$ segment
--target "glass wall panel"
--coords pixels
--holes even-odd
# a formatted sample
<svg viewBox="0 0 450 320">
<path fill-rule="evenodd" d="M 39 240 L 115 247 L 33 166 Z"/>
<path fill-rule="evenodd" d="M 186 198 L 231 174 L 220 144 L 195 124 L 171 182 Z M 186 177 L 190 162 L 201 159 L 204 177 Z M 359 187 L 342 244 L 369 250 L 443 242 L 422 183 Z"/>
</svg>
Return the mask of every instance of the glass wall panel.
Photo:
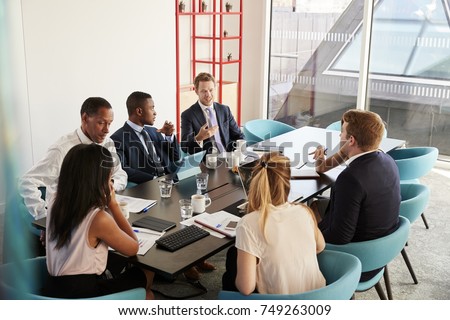
<svg viewBox="0 0 450 320">
<path fill-rule="evenodd" d="M 434 0 L 379 0 L 374 11 L 372 35 L 369 87 L 370 108 L 383 116 L 388 125 L 388 136 L 407 140 L 408 146 L 419 146 L 428 145 L 438 147 L 442 155 L 450 155 L 450 99 L 450 34 L 449 5 L 448 1 Z"/>
<path fill-rule="evenodd" d="M 380 114 L 387 124 L 389 137 L 407 140 L 409 146 L 431 145 L 439 148 L 441 155 L 450 155 L 450 45 L 449 0 L 380 0 L 375 2 L 373 18 L 369 71 L 369 104 L 367 108 Z M 356 105 L 360 59 L 362 22 L 365 0 L 317 1 L 310 0 L 274 1 L 272 5 L 272 24 L 270 70 L 270 93 L 268 116 L 295 126 L 312 125 L 323 127 L 339 119 L 344 111 Z"/>
<path fill-rule="evenodd" d="M 335 56 L 343 49 L 345 44 L 355 42 L 354 31 L 362 17 L 363 11 L 363 2 L 350 8 L 351 0 L 299 0 L 279 1 L 273 0 L 272 5 L 272 15 L 269 100 L 268 118 L 282 121 L 297 127 L 308 125 L 325 126 L 334 121 L 339 119 L 344 109 L 355 107 L 358 84 L 358 79 L 337 74 L 333 75 L 325 74 Z M 359 51 L 357 43 L 351 50 Z"/>
</svg>

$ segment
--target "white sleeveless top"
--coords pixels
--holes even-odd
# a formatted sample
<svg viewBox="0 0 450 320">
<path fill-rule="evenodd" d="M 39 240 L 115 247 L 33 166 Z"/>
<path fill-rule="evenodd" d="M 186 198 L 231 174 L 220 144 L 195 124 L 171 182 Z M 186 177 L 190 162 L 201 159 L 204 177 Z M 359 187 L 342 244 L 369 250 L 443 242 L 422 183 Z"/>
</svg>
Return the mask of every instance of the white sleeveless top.
<svg viewBox="0 0 450 320">
<path fill-rule="evenodd" d="M 257 211 L 247 214 L 240 220 L 236 229 L 236 248 L 246 252 L 258 258 L 259 262 L 256 267 L 256 286 L 259 293 L 290 294 L 299 293 L 320 288 L 326 286 L 326 281 L 319 268 L 316 251 L 315 231 L 315 223 L 309 212 L 303 206 L 286 203 L 276 207 L 272 205 L 266 221 L 266 230 L 267 242 L 259 226 L 260 213 Z"/>
<path fill-rule="evenodd" d="M 95 248 L 90 245 L 88 239 L 88 233 L 93 219 L 100 209 L 96 208 L 91 211 L 77 228 L 73 231 L 71 240 L 69 244 L 59 249 L 55 249 L 56 241 L 50 241 L 50 236 L 48 231 L 46 237 L 47 268 L 50 275 L 55 276 L 86 274 L 95 274 L 99 275 L 103 273 L 106 268 L 108 250 L 108 246 L 102 240 Z M 49 225 L 50 217 L 52 213 L 50 208 L 47 217 L 47 230 L 49 230 Z"/>
</svg>

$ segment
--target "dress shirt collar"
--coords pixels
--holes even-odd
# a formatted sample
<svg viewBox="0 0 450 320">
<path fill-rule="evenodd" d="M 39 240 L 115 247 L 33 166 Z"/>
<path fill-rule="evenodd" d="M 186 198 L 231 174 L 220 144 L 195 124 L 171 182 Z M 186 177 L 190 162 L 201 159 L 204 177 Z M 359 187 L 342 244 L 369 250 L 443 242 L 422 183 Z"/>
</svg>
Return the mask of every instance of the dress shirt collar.
<svg viewBox="0 0 450 320">
<path fill-rule="evenodd" d="M 363 152 L 353 156 L 346 161 L 345 162 L 346 165 L 349 166 L 351 162 L 352 162 L 356 159 L 362 156 L 370 153 L 375 152 L 382 151 L 379 149 L 375 149 L 377 150 L 372 150 L 365 152 Z"/>
<path fill-rule="evenodd" d="M 142 127 L 129 120 L 127 120 L 126 123 L 134 130 L 139 133 L 141 133 L 141 131 L 145 128 L 143 127 Z"/>
<path fill-rule="evenodd" d="M 78 127 L 76 131 L 76 133 L 80 140 L 82 144 L 91 144 L 96 142 L 93 141 L 87 136 L 85 134 L 82 130 L 81 127 Z M 104 142 L 105 144 L 106 138 L 103 143 L 99 144 L 103 146 Z M 96 143 L 97 144 L 99 143 Z"/>
<path fill-rule="evenodd" d="M 213 104 L 211 106 L 207 106 L 203 105 L 199 100 L 198 103 L 202 109 L 204 113 L 206 113 L 206 109 L 209 108 L 214 112 L 214 101 Z"/>
</svg>

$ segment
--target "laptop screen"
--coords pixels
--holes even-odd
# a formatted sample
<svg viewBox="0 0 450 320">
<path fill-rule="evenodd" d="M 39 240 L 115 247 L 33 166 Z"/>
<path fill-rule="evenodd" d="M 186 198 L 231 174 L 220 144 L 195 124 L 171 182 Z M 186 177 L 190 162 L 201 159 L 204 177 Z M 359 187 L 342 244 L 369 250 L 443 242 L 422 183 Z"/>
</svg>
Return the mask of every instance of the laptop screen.
<svg viewBox="0 0 450 320">
<path fill-rule="evenodd" d="M 238 171 L 242 186 L 245 194 L 248 199 L 248 195 L 253 171 L 254 167 L 259 163 L 258 159 L 253 161 L 245 164 L 238 167 Z"/>
<path fill-rule="evenodd" d="M 256 160 L 245 164 L 238 167 L 238 171 L 241 182 L 247 199 L 248 199 L 248 195 L 254 167 L 259 164 L 258 160 Z M 291 202 L 295 202 L 303 198 L 303 194 L 302 193 L 291 185 L 291 189 L 288 197 L 288 201 Z"/>
</svg>

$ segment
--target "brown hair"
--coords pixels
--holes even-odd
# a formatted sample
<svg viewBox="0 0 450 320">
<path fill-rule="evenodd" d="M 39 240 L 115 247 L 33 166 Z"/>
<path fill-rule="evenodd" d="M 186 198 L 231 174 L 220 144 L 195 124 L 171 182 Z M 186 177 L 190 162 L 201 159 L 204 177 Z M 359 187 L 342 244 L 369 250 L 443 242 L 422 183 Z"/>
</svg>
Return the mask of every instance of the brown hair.
<svg viewBox="0 0 450 320">
<path fill-rule="evenodd" d="M 247 212 L 260 211 L 260 224 L 262 232 L 265 233 L 265 226 L 270 209 L 270 205 L 277 206 L 286 203 L 287 201 L 290 190 L 290 159 L 276 152 L 272 152 L 262 156 L 258 164 L 253 170 L 248 199 Z"/>
<path fill-rule="evenodd" d="M 352 135 L 357 142 L 359 147 L 363 152 L 376 149 L 378 148 L 383 136 L 385 128 L 383 121 L 379 115 L 373 112 L 364 110 L 352 109 L 345 112 L 342 117 L 342 125 L 344 121 L 348 124 L 346 129 L 347 133 L 347 138 Z"/>
<path fill-rule="evenodd" d="M 201 82 L 205 82 L 212 81 L 215 85 L 215 79 L 210 73 L 202 72 L 197 75 L 194 80 L 194 86 L 196 90 L 198 89 L 200 81 Z"/>
</svg>

